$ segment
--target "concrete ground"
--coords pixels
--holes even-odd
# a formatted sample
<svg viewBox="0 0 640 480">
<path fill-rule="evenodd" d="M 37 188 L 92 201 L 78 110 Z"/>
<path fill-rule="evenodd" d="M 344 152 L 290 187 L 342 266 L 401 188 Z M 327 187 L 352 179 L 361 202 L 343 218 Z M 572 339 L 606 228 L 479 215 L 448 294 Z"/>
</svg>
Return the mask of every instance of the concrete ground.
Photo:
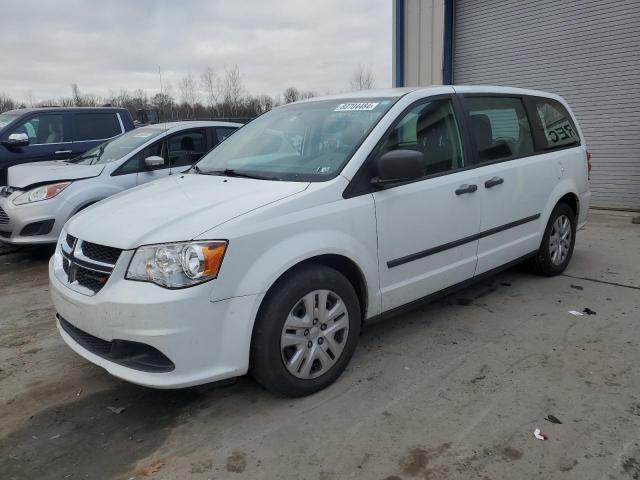
<svg viewBox="0 0 640 480">
<path fill-rule="evenodd" d="M 55 329 L 47 287 L 47 251 L 0 254 L 0 473 L 2 479 L 144 479 L 346 479 L 517 479 L 540 478 L 581 479 L 640 479 L 640 310 L 640 225 L 632 225 L 630 215 L 594 211 L 585 230 L 579 233 L 573 260 L 564 276 L 539 278 L 518 267 L 434 304 L 366 328 L 350 367 L 334 386 L 311 397 L 293 400 L 268 394 L 247 377 L 228 387 L 202 387 L 179 391 L 156 391 L 122 383 L 80 358 L 64 345 Z M 573 316 L 567 310 L 582 310 L 588 306 L 595 315 Z M 548 434 L 547 442 L 534 439 L 535 427 Z M 556 416 L 563 424 L 545 421 L 548 414 Z"/>
</svg>

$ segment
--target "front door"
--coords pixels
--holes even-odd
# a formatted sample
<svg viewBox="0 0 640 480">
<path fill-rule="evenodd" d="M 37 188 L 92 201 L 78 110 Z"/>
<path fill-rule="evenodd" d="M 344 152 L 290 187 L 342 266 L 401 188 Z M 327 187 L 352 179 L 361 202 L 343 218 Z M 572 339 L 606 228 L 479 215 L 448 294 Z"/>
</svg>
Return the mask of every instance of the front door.
<svg viewBox="0 0 640 480">
<path fill-rule="evenodd" d="M 145 148 L 138 153 L 135 158 L 138 158 L 139 171 L 137 175 L 137 183 L 138 185 L 165 177 L 171 174 L 171 170 L 167 150 L 167 143 L 166 137 Z M 153 167 L 147 167 L 145 163 L 144 159 L 151 156 L 158 156 L 164 158 L 164 164 Z"/>
<path fill-rule="evenodd" d="M 473 277 L 476 265 L 477 235 L 480 227 L 481 207 L 478 191 L 478 177 L 475 169 L 468 169 L 455 112 L 450 97 L 427 100 L 413 107 L 399 119 L 373 155 L 381 155 L 393 149 L 413 149 L 423 153 L 425 176 L 420 180 L 374 192 L 377 223 L 382 311 L 387 311 Z"/>
</svg>

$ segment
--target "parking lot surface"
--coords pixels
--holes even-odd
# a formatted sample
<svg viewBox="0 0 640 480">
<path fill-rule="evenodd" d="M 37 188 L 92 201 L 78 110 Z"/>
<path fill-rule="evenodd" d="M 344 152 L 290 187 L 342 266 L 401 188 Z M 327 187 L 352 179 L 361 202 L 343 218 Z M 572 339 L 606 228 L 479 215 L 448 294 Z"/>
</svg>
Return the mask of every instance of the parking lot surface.
<svg viewBox="0 0 640 480">
<path fill-rule="evenodd" d="M 521 268 L 514 268 L 440 301 L 365 328 L 355 355 L 345 374 L 330 388 L 304 399 L 287 399 L 267 393 L 248 377 L 226 386 L 208 386 L 176 391 L 156 391 L 121 382 L 74 354 L 58 337 L 48 291 L 47 250 L 0 252 L 0 477 L 8 479 L 253 478 L 278 479 L 514 479 L 537 478 L 613 479 L 640 478 L 640 307 L 640 229 L 627 214 L 593 212 L 586 228 L 578 234 L 574 257 L 564 276 L 540 278 Z M 547 441 L 537 440 L 532 433 L 537 427 L 549 436 Z M 591 308 L 596 314 L 575 316 L 567 312 Z M 544 420 L 551 413 L 562 425 Z"/>
</svg>

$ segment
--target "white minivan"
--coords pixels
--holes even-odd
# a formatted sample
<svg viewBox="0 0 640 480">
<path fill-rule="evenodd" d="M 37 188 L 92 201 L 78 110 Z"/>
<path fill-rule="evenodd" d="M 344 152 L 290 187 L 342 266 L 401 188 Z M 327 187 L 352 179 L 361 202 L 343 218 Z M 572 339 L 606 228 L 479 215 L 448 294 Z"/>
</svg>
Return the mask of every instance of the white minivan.
<svg viewBox="0 0 640 480">
<path fill-rule="evenodd" d="M 73 350 L 116 376 L 138 384 L 160 388 L 186 387 L 251 373 L 265 388 L 290 396 L 308 395 L 329 385 L 339 377 L 354 352 L 362 326 L 375 317 L 397 311 L 402 307 L 440 295 L 526 259 L 543 275 L 561 274 L 571 258 L 577 229 L 586 222 L 589 199 L 589 155 L 577 122 L 562 97 L 541 92 L 503 87 L 439 86 L 415 89 L 374 90 L 312 99 L 279 107 L 252 121 L 199 161 L 189 172 L 142 185 L 84 210 L 66 223 L 50 265 L 51 290 L 61 336 Z"/>
</svg>

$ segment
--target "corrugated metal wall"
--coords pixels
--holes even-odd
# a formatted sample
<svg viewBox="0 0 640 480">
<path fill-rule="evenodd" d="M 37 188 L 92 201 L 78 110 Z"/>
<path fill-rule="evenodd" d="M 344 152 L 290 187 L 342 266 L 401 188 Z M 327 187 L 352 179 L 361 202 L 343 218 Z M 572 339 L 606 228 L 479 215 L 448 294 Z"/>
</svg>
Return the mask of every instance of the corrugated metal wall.
<svg viewBox="0 0 640 480">
<path fill-rule="evenodd" d="M 544 90 L 560 94 L 568 101 L 577 117 L 593 156 L 593 170 L 591 180 L 592 206 L 640 209 L 640 0 L 616 1 L 586 1 L 456 0 L 455 5 L 454 38 L 454 84 L 471 84 L 507 85 Z"/>
</svg>

